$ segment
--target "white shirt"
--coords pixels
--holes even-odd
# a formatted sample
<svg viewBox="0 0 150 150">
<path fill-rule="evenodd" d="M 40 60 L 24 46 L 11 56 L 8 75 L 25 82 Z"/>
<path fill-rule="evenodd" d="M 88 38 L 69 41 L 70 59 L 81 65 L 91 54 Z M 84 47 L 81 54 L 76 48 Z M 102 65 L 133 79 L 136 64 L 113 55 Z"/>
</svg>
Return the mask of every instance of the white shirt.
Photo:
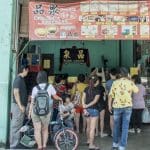
<svg viewBox="0 0 150 150">
<path fill-rule="evenodd" d="M 52 97 L 50 96 L 56 95 L 56 91 L 54 87 L 50 84 L 49 85 L 47 89 L 47 93 L 48 92 L 50 98 Z M 36 96 L 38 91 L 37 87 L 35 86 L 32 91 L 32 93 L 31 98 L 34 99 L 35 99 Z M 46 83 L 42 83 L 38 85 L 41 87 L 39 88 L 44 89 L 46 85 Z"/>
</svg>

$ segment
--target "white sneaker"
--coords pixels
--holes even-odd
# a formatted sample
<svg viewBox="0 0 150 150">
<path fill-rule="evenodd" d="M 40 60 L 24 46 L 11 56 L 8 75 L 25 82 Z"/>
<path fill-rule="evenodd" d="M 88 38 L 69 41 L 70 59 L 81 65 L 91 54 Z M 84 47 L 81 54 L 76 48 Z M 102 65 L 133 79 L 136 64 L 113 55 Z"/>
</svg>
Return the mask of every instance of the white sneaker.
<svg viewBox="0 0 150 150">
<path fill-rule="evenodd" d="M 108 136 L 108 134 L 106 133 L 102 133 L 100 134 L 101 138 Z"/>
<path fill-rule="evenodd" d="M 131 130 L 130 128 L 128 132 L 131 133 L 135 133 L 135 129 L 133 127 Z"/>
<path fill-rule="evenodd" d="M 138 127 L 136 131 L 138 132 L 136 133 L 141 133 L 141 129 L 139 128 Z"/>
</svg>

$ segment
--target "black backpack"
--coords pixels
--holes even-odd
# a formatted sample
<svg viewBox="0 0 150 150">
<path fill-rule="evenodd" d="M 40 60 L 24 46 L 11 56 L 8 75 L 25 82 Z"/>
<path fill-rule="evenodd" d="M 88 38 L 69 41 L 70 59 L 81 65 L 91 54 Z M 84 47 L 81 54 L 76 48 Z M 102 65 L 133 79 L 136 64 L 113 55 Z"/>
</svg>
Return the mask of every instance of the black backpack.
<svg viewBox="0 0 150 150">
<path fill-rule="evenodd" d="M 39 116 L 43 116 L 48 114 L 50 110 L 49 109 L 49 95 L 47 91 L 49 84 L 46 84 L 45 88 L 43 89 L 42 90 L 38 84 L 36 87 L 38 90 L 37 94 L 35 98 L 34 113 Z"/>
</svg>

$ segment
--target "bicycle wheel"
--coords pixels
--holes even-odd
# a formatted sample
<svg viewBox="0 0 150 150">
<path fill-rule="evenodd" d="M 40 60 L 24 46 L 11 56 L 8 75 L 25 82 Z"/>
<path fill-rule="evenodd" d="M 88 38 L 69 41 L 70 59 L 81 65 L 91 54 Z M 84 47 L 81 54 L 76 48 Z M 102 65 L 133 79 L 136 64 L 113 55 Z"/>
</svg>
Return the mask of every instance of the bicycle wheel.
<svg viewBox="0 0 150 150">
<path fill-rule="evenodd" d="M 68 128 L 61 130 L 57 133 L 57 134 L 55 138 L 55 145 L 57 149 L 58 150 L 76 150 L 78 146 L 78 142 L 79 143 L 77 134 L 72 130 Z"/>
</svg>

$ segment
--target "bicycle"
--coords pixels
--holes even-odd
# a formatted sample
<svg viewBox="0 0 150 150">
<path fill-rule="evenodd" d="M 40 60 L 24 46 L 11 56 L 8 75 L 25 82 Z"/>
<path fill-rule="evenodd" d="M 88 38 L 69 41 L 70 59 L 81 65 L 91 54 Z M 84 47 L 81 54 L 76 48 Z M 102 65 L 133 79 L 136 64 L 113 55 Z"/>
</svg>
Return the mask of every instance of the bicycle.
<svg viewBox="0 0 150 150">
<path fill-rule="evenodd" d="M 60 115 L 60 122 L 55 121 L 51 121 L 50 124 L 50 126 L 59 125 L 61 126 L 59 130 L 55 133 L 52 131 L 52 128 L 50 128 L 50 132 L 51 134 L 49 135 L 51 138 L 53 142 L 54 143 L 57 150 L 76 150 L 78 146 L 79 142 L 77 134 L 72 129 L 65 126 L 63 117 L 64 116 Z M 25 133 L 24 134 L 21 139 L 21 141 L 20 143 L 25 146 L 29 148 L 30 148 L 34 147 L 35 143 L 34 140 L 35 142 L 34 138 L 33 127 L 29 126 L 28 127 L 28 123 L 31 121 L 28 121 L 26 125 L 24 126 L 23 125 L 22 129 L 24 128 L 25 129 L 25 126 L 26 126 L 26 130 L 23 130 L 21 130 Z M 59 110 L 61 113 L 61 110 L 59 106 Z M 30 131 L 32 131 L 32 132 L 30 135 Z"/>
</svg>

